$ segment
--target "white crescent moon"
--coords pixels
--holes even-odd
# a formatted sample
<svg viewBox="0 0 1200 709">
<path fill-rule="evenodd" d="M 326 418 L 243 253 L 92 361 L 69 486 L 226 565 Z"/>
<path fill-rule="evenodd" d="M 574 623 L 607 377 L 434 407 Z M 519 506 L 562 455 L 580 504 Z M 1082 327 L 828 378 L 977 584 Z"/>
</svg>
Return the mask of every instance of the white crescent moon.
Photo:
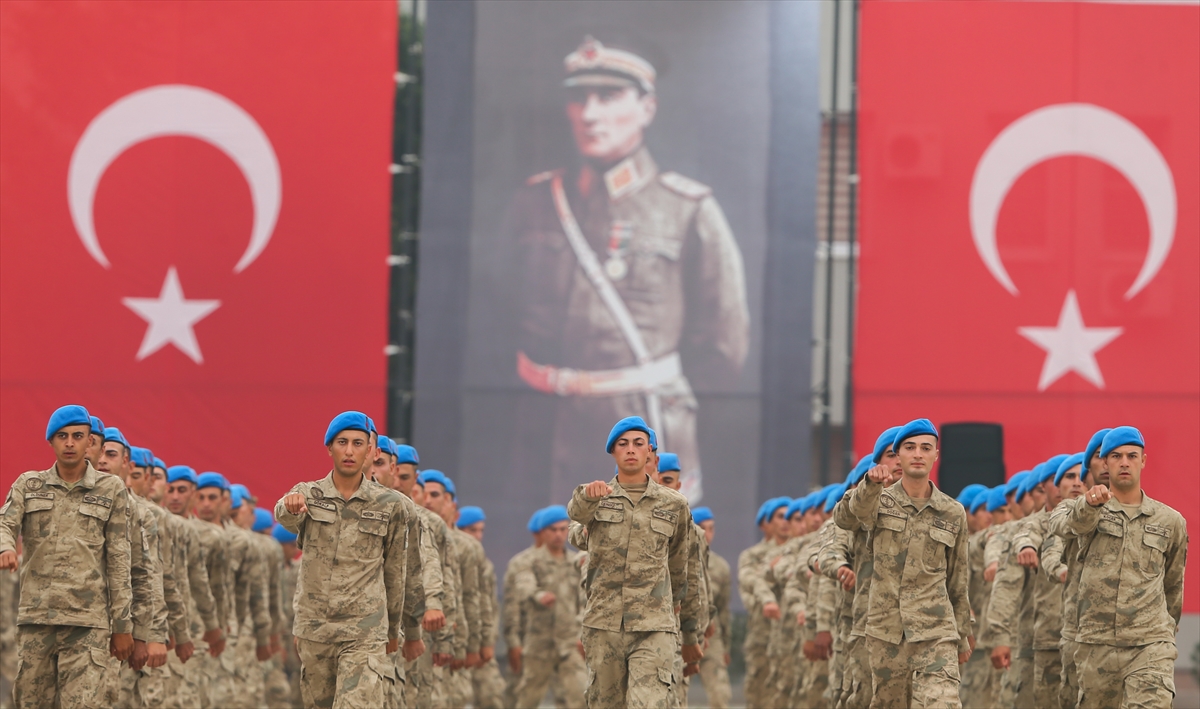
<svg viewBox="0 0 1200 709">
<path fill-rule="evenodd" d="M 111 266 L 98 241 L 93 218 L 93 204 L 98 182 L 109 165 L 129 147 L 149 139 L 167 136 L 188 136 L 208 142 L 222 151 L 239 167 L 249 185 L 253 207 L 253 224 L 249 245 L 233 269 L 236 274 L 250 265 L 266 247 L 273 233 L 281 204 L 281 182 L 279 165 L 273 148 L 264 131 L 246 111 L 222 95 L 199 87 L 183 85 L 159 85 L 128 94 L 106 108 L 93 119 L 80 138 L 71 157 L 68 175 L 69 209 L 78 235 L 90 255 L 106 269 Z"/>
<path fill-rule="evenodd" d="M 1176 191 L 1171 170 L 1159 150 L 1140 129 L 1123 117 L 1107 109 L 1092 104 L 1070 103 L 1042 107 L 1023 116 L 1006 127 L 985 150 L 976 168 L 970 191 L 970 222 L 974 243 L 984 264 L 995 279 L 1013 295 L 1019 294 L 1001 260 L 997 247 L 995 230 L 999 211 L 1008 192 L 1019 177 L 1036 164 L 1055 157 L 1079 155 L 1105 162 L 1121 173 L 1134 187 L 1145 207 L 1149 223 L 1150 241 L 1146 257 L 1136 279 L 1125 294 L 1127 301 L 1149 284 L 1164 263 L 1174 239 L 1177 213 Z"/>
</svg>

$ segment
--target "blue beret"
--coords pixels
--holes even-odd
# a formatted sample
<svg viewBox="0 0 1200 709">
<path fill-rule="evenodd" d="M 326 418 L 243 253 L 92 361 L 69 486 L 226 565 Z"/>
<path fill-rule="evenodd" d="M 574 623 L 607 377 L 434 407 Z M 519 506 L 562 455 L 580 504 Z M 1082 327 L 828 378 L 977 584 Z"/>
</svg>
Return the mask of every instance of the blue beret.
<svg viewBox="0 0 1200 709">
<path fill-rule="evenodd" d="M 114 426 L 109 426 L 105 428 L 104 439 L 105 442 L 117 442 L 123 445 L 128 450 L 132 450 L 128 442 L 120 430 Z"/>
<path fill-rule="evenodd" d="M 540 513 L 538 531 L 541 531 L 557 523 L 565 521 L 569 521 L 569 518 L 566 507 L 561 505 L 545 507 Z"/>
<path fill-rule="evenodd" d="M 198 476 L 194 469 L 189 466 L 183 465 L 176 465 L 167 469 L 167 480 L 169 484 L 183 480 L 190 482 L 194 485 L 198 485 Z"/>
<path fill-rule="evenodd" d="M 419 464 L 419 456 L 416 449 L 412 446 L 403 444 L 396 444 L 393 442 L 395 449 L 395 454 L 397 458 L 397 464 L 411 464 L 415 465 Z"/>
<path fill-rule="evenodd" d="M 264 531 L 271 528 L 275 523 L 272 513 L 265 508 L 258 507 L 254 510 L 255 518 L 252 527 L 252 531 L 257 532 Z"/>
<path fill-rule="evenodd" d="M 648 433 L 649 435 L 649 445 L 651 449 L 656 452 L 658 451 L 658 443 L 656 433 L 653 429 L 650 429 Z"/>
<path fill-rule="evenodd" d="M 709 507 L 700 507 L 692 510 L 693 521 L 697 524 L 714 519 L 712 511 Z"/>
<path fill-rule="evenodd" d="M 101 419 L 98 416 L 90 415 L 90 424 L 91 432 L 101 436 L 104 436 L 105 427 Z"/>
<path fill-rule="evenodd" d="M 159 468 L 166 469 L 167 467 L 165 463 L 161 458 L 157 457 L 152 458 L 153 467 Z"/>
<path fill-rule="evenodd" d="M 1068 454 L 1057 454 L 1046 461 L 1046 469 L 1041 480 L 1043 482 L 1054 478 L 1063 461 L 1071 456 Z"/>
<path fill-rule="evenodd" d="M 138 467 L 149 467 L 153 465 L 153 456 L 150 450 L 142 447 L 133 446 L 130 450 L 130 455 L 132 463 Z"/>
<path fill-rule="evenodd" d="M 606 452 L 611 454 L 615 444 L 622 434 L 632 431 L 641 431 L 646 433 L 650 440 L 651 449 L 656 448 L 657 442 L 652 430 L 641 417 L 635 416 L 622 419 L 615 424 L 607 438 L 606 447 Z"/>
<path fill-rule="evenodd" d="M 297 539 L 297 535 L 287 530 L 286 528 L 279 524 L 274 525 L 271 536 L 277 541 L 282 544 L 291 543 L 295 543 Z"/>
<path fill-rule="evenodd" d="M 922 418 L 911 421 L 900 428 L 893 441 L 892 448 L 898 452 L 900 446 L 906 439 L 920 435 L 931 435 L 938 439 L 938 434 L 937 430 L 929 419 Z"/>
<path fill-rule="evenodd" d="M 1090 464 L 1091 459 L 1097 454 L 1105 436 L 1113 429 L 1110 428 L 1103 428 L 1093 434 L 1084 450 L 1086 464 Z"/>
<path fill-rule="evenodd" d="M 828 490 L 824 500 L 824 505 L 823 510 L 827 513 L 832 512 L 838 501 L 841 499 L 849 485 L 844 484 L 834 485 Z"/>
<path fill-rule="evenodd" d="M 1054 475 L 1054 484 L 1059 485 L 1066 472 L 1076 465 L 1082 465 L 1084 458 L 1084 453 L 1080 452 L 1066 457 L 1060 464 Z M 1082 475 L 1079 477 L 1082 479 Z"/>
<path fill-rule="evenodd" d="M 808 510 L 812 505 L 805 505 L 808 501 L 808 496 L 794 499 L 788 504 L 785 514 L 789 521 L 792 517 L 792 516 L 798 513 L 802 514 Z"/>
<path fill-rule="evenodd" d="M 678 455 L 673 453 L 660 453 L 657 471 L 660 473 L 672 471 L 677 472 L 681 471 Z"/>
<path fill-rule="evenodd" d="M 329 447 L 338 433 L 348 430 L 357 430 L 368 434 L 376 431 L 373 421 L 363 413 L 355 411 L 346 411 L 333 418 L 327 429 L 325 436 L 325 445 Z"/>
<path fill-rule="evenodd" d="M 981 507 L 985 507 L 988 501 L 988 499 L 993 490 L 992 488 L 986 488 L 976 494 L 967 509 L 971 513 L 977 512 Z"/>
<path fill-rule="evenodd" d="M 1038 485 L 1044 480 L 1044 472 L 1048 466 L 1044 463 L 1040 463 L 1033 468 L 1016 489 L 1016 494 L 1015 501 L 1019 502 Z"/>
<path fill-rule="evenodd" d="M 992 489 L 988 494 L 986 500 L 986 504 L 988 512 L 993 512 L 1007 505 L 1007 501 L 1006 497 L 1007 491 L 1007 485 L 1000 485 Z"/>
<path fill-rule="evenodd" d="M 1130 426 L 1117 426 L 1105 435 L 1102 443 L 1100 447 L 1100 454 L 1102 458 L 1106 458 L 1112 451 L 1119 447 L 1126 445 L 1135 445 L 1144 448 L 1144 438 L 1139 430 Z"/>
<path fill-rule="evenodd" d="M 963 488 L 956 499 L 964 508 L 969 509 L 977 496 L 989 488 L 981 484 L 970 484 Z"/>
<path fill-rule="evenodd" d="M 235 509 L 241 507 L 243 501 L 253 498 L 246 486 L 242 484 L 233 484 L 228 487 L 231 497 L 231 508 Z"/>
<path fill-rule="evenodd" d="M 465 506 L 459 509 L 459 516 L 455 526 L 461 529 L 486 520 L 486 516 L 483 509 L 477 506 Z"/>
<path fill-rule="evenodd" d="M 230 485 L 228 481 L 222 474 L 215 472 L 206 472 L 199 475 L 197 479 L 197 489 L 202 489 L 208 487 L 217 487 L 226 491 L 230 491 Z"/>
<path fill-rule="evenodd" d="M 382 452 L 391 456 L 395 456 L 395 444 L 389 437 L 381 435 L 378 438 L 378 447 Z"/>
<path fill-rule="evenodd" d="M 1023 486 L 1026 480 L 1030 475 L 1032 471 L 1021 471 L 1014 475 L 1009 479 L 1004 487 L 1006 495 L 1018 493 L 1018 501 L 1024 494 L 1019 492 L 1020 488 Z"/>
<path fill-rule="evenodd" d="M 761 524 L 772 516 L 776 510 L 782 507 L 786 507 L 793 501 L 789 498 L 784 496 L 771 498 L 766 501 L 760 506 L 756 519 L 756 524 Z"/>
<path fill-rule="evenodd" d="M 430 481 L 441 484 L 452 497 L 456 497 L 456 493 L 454 485 L 450 478 L 440 471 L 432 469 L 421 472 L 416 481 L 424 487 L 426 483 Z"/>
<path fill-rule="evenodd" d="M 874 459 L 872 454 L 868 454 L 861 459 L 852 470 L 847 477 L 846 482 L 848 486 L 858 484 L 873 465 Z"/>
<path fill-rule="evenodd" d="M 46 440 L 50 440 L 59 430 L 67 426 L 76 425 L 88 425 L 90 430 L 92 424 L 90 415 L 84 407 L 79 405 L 66 405 L 55 410 L 49 419 L 46 431 Z"/>
<path fill-rule="evenodd" d="M 527 524 L 527 530 L 532 533 L 540 531 L 541 527 L 539 526 L 540 522 L 540 517 L 544 510 L 545 509 L 539 509 L 532 514 Z"/>
<path fill-rule="evenodd" d="M 879 464 L 888 450 L 892 448 L 897 434 L 904 428 L 900 426 L 896 426 L 887 429 L 878 437 L 873 449 L 871 459 L 874 464 Z"/>
</svg>

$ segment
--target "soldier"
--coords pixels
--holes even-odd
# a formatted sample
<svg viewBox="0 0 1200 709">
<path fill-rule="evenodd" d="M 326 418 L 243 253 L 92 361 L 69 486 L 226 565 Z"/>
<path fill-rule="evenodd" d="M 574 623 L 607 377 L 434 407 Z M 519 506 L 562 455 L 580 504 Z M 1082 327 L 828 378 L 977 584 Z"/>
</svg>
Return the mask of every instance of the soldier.
<svg viewBox="0 0 1200 709">
<path fill-rule="evenodd" d="M 869 470 L 865 483 L 857 487 L 846 500 L 846 511 L 874 533 L 872 545 L 874 567 L 869 602 L 866 635 L 873 676 L 872 709 L 909 706 L 914 696 L 926 706 L 959 707 L 959 664 L 967 662 L 974 640 L 970 634 L 970 610 L 967 595 L 968 576 L 966 516 L 962 506 L 933 486 L 928 475 L 937 458 L 938 433 L 928 419 L 917 419 L 903 426 L 893 444 L 903 470 L 902 480 L 884 489 L 884 483 L 891 478 L 888 466 L 880 465 Z"/>
<path fill-rule="evenodd" d="M 561 696 L 568 706 L 578 706 L 584 697 L 585 669 L 580 645 L 581 611 L 585 603 L 582 593 L 580 569 L 581 554 L 566 548 L 569 521 L 566 508 L 556 505 L 544 509 L 538 519 L 539 531 L 543 544 L 534 551 L 513 578 L 511 591 L 515 601 L 526 608 L 522 650 L 523 671 L 515 693 L 515 707 L 537 707 L 549 686 L 557 685 L 556 697 Z"/>
<path fill-rule="evenodd" d="M 704 532 L 706 542 L 710 548 L 708 570 L 714 612 L 710 620 L 710 626 L 715 630 L 709 638 L 709 645 L 699 666 L 699 676 L 711 709 L 726 709 L 731 701 L 732 691 L 727 668 L 730 662 L 731 632 L 730 602 L 731 596 L 731 571 L 728 561 L 715 552 L 710 551 L 715 532 L 715 521 L 711 508 L 701 507 L 693 510 L 693 520 Z"/>
<path fill-rule="evenodd" d="M 412 660 L 424 651 L 420 626 L 422 608 L 411 602 L 418 597 L 413 585 L 421 583 L 419 569 L 406 576 L 407 521 L 398 494 L 364 478 L 362 471 L 372 450 L 370 435 L 374 429 L 367 416 L 358 412 L 345 412 L 332 419 L 324 439 L 334 469 L 320 481 L 298 484 L 276 504 L 275 515 L 281 525 L 298 535 L 298 544 L 305 552 L 296 593 L 294 631 L 303 668 L 301 683 L 305 707 L 381 707 L 392 683 L 396 681 L 394 664 L 386 657 L 398 647 L 402 623 L 405 632 L 404 657 Z"/>
<path fill-rule="evenodd" d="M 1118 426 L 1106 434 L 1099 449 L 1113 488 L 1097 482 L 1083 497 L 1067 503 L 1068 512 L 1052 521 L 1052 531 L 1068 539 L 1076 538 L 1087 551 L 1079 583 L 1079 604 L 1076 660 L 1080 684 L 1079 707 L 1171 707 L 1174 699 L 1174 662 L 1178 655 L 1175 640 L 1182 609 L 1183 581 L 1188 539 L 1184 518 L 1172 508 L 1145 495 L 1140 483 L 1146 459 L 1144 437 L 1135 427 Z"/>
<path fill-rule="evenodd" d="M 0 709 L 12 709 L 12 684 L 16 673 L 17 663 L 17 628 L 16 621 L 18 610 L 19 593 L 18 574 L 11 573 L 0 573 Z M 16 543 L 16 552 L 19 565 L 21 554 L 21 543 L 19 538 Z"/>
<path fill-rule="evenodd" d="M 675 681 L 671 668 L 676 650 L 675 632 L 682 632 L 682 654 L 685 664 L 702 659 L 700 619 L 689 614 L 694 605 L 688 594 L 698 594 L 700 590 L 687 588 L 688 544 L 693 524 L 685 497 L 654 482 L 643 472 L 649 453 L 649 427 L 641 417 L 628 417 L 616 423 L 609 435 L 605 450 L 614 457 L 619 472 L 609 482 L 597 481 L 577 487 L 568 506 L 569 517 L 587 528 L 588 576 L 586 580 L 587 603 L 583 623 L 583 642 L 592 679 L 585 693 L 588 707 L 668 706 Z M 683 609 L 677 626 L 674 610 L 676 605 Z"/>
<path fill-rule="evenodd" d="M 300 683 L 300 664 L 292 633 L 294 618 L 293 599 L 298 580 L 299 562 L 300 553 L 296 544 L 297 536 L 276 522 L 270 535 L 280 544 L 284 561 L 280 574 L 282 626 L 280 631 L 281 641 L 281 672 L 284 676 L 280 678 L 279 673 L 273 674 L 268 683 L 268 706 L 272 709 L 283 707 L 298 709 L 302 706 Z"/>
<path fill-rule="evenodd" d="M 781 617 L 779 601 L 765 578 L 765 559 L 776 552 L 780 543 L 775 532 L 787 524 L 786 516 L 790 498 L 776 497 L 766 501 L 760 506 L 755 521 L 763 534 L 763 540 L 740 554 L 738 562 L 738 579 L 739 593 L 747 613 L 747 624 L 743 652 L 746 664 L 746 701 L 749 706 L 765 706 L 771 671 L 767 656 L 773 622 L 777 622 Z"/>
<path fill-rule="evenodd" d="M 970 568 L 970 579 L 968 587 L 973 619 L 972 629 L 977 638 L 982 638 L 987 604 L 991 591 L 991 584 L 983 581 L 983 560 L 984 548 L 993 518 L 987 508 L 988 497 L 992 492 L 991 488 L 984 487 L 968 495 L 960 495 L 960 501 L 967 510 L 968 528 L 971 532 L 968 541 L 968 564 Z M 978 642 L 972 654 L 962 669 L 962 682 L 960 688 L 960 697 L 964 707 L 990 706 L 993 695 L 990 689 L 990 680 L 994 672 L 990 662 L 990 649 Z"/>
<path fill-rule="evenodd" d="M 515 555 L 509 560 L 503 581 L 503 593 L 501 609 L 501 625 L 506 644 L 509 669 L 509 676 L 505 691 L 505 707 L 515 707 L 515 690 L 521 679 L 524 667 L 523 656 L 526 607 L 516 598 L 515 583 L 519 575 L 530 566 L 534 551 L 542 545 L 542 532 L 541 517 L 546 508 L 542 508 L 532 514 L 527 524 L 527 529 L 533 536 L 531 545 Z M 570 705 L 565 703 L 561 693 L 555 692 L 556 706 L 562 709 Z"/>
<path fill-rule="evenodd" d="M 684 495 L 698 501 L 702 491 L 695 427 L 696 400 L 683 367 L 710 382 L 733 380 L 741 370 L 749 344 L 749 318 L 741 252 L 711 188 L 674 172 L 661 172 L 643 142 L 643 133 L 654 119 L 657 103 L 654 66 L 636 54 L 606 46 L 589 37 L 565 59 L 566 112 L 581 160 L 576 168 L 535 174 L 514 200 L 505 241 L 496 252 L 521 262 L 525 277 L 513 298 L 518 304 L 516 373 L 530 388 L 558 398 L 550 425 L 552 483 L 549 496 L 556 500 L 568 494 L 570 481 L 582 478 L 600 460 L 586 457 L 595 431 L 632 412 L 643 416 L 682 461 Z"/>
<path fill-rule="evenodd" d="M 497 596 L 497 580 L 494 565 L 485 555 L 483 570 L 480 577 L 481 621 L 483 625 L 481 656 L 482 665 L 470 672 L 473 706 L 477 709 L 501 709 L 504 705 L 505 683 L 496 660 L 494 651 L 498 633 L 500 618 Z M 481 507 L 468 506 L 460 509 L 456 525 L 461 530 L 474 538 L 481 544 L 486 526 L 486 516 Z"/>
<path fill-rule="evenodd" d="M 127 530 L 128 494 L 118 479 L 98 473 L 85 456 L 91 434 L 90 414 L 81 406 L 71 405 L 58 408 L 50 417 L 45 436 L 57 460 L 48 470 L 23 472 L 14 482 L 0 511 L 0 571 L 18 571 L 16 539 L 23 538 L 18 626 L 18 663 L 14 686 L 14 705 L 19 708 L 60 706 L 66 708 L 94 706 L 106 677 L 109 653 L 122 663 L 133 653 L 133 623 L 131 615 L 130 546 Z"/>
</svg>

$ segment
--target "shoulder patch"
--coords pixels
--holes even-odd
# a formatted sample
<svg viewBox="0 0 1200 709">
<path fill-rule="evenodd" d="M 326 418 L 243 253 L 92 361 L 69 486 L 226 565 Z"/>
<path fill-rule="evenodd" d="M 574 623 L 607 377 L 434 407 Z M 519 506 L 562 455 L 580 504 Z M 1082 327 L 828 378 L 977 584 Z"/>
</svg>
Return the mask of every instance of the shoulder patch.
<svg viewBox="0 0 1200 709">
<path fill-rule="evenodd" d="M 701 183 L 674 172 L 664 172 L 659 175 L 659 181 L 667 188 L 687 198 L 698 200 L 711 194 L 711 188 Z"/>
<path fill-rule="evenodd" d="M 562 173 L 561 169 L 557 170 L 547 171 L 533 175 L 526 180 L 526 185 L 531 186 L 548 181 L 556 175 Z"/>
<path fill-rule="evenodd" d="M 29 479 L 26 485 L 26 489 L 33 491 L 39 490 L 43 487 L 44 481 L 38 477 L 34 477 Z"/>
</svg>

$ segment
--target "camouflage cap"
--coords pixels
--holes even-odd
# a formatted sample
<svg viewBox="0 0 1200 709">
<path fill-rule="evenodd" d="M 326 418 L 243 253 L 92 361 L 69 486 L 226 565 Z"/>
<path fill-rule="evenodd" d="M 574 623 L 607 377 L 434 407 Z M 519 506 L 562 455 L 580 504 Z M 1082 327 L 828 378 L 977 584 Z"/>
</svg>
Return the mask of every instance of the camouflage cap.
<svg viewBox="0 0 1200 709">
<path fill-rule="evenodd" d="M 564 65 L 567 75 L 564 85 L 568 87 L 587 86 L 630 86 L 639 88 L 646 93 L 654 93 L 656 72 L 653 66 L 640 56 L 624 50 L 607 47 L 591 36 L 587 36 L 579 47 L 564 59 Z"/>
</svg>

